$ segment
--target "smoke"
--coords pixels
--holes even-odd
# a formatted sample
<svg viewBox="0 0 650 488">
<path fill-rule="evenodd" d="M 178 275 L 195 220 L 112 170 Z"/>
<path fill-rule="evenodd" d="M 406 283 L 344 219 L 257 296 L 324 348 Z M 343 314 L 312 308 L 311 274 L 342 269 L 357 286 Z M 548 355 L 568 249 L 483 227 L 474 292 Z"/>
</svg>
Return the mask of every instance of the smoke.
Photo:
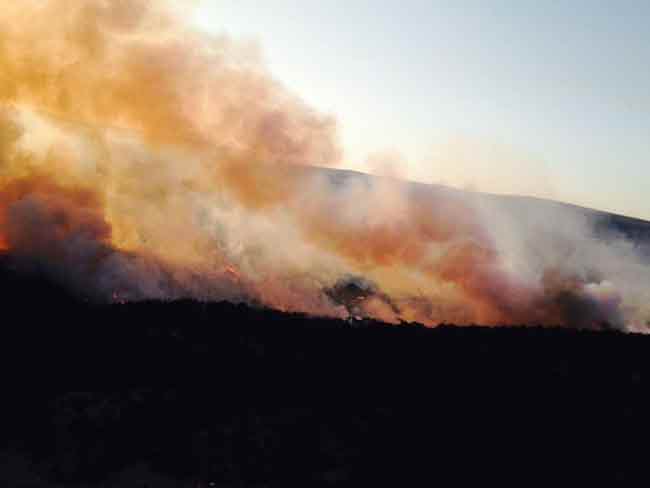
<svg viewBox="0 0 650 488">
<path fill-rule="evenodd" d="M 632 244 L 616 236 L 598 239 L 585 212 L 548 204 L 525 205 L 457 191 L 321 168 L 338 164 L 341 158 L 334 119 L 317 113 L 272 78 L 253 52 L 229 39 L 197 33 L 166 2 L 81 0 L 28 0 L 0 7 L 0 250 L 36 264 L 74 290 L 96 300 L 116 301 L 152 298 L 249 301 L 284 310 L 339 317 L 373 317 L 390 322 L 528 324 L 644 329 L 648 317 L 649 266 Z"/>
</svg>

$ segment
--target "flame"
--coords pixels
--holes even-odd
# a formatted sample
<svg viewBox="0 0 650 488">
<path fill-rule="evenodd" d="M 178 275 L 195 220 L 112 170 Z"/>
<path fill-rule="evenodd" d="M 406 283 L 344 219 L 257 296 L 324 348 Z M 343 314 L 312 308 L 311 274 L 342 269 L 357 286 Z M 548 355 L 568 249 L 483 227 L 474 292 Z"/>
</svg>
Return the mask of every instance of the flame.
<svg viewBox="0 0 650 488">
<path fill-rule="evenodd" d="M 230 265 L 227 265 L 225 269 L 226 273 L 230 274 L 232 277 L 238 280 L 242 279 L 241 278 L 241 275 L 234 266 Z"/>
</svg>

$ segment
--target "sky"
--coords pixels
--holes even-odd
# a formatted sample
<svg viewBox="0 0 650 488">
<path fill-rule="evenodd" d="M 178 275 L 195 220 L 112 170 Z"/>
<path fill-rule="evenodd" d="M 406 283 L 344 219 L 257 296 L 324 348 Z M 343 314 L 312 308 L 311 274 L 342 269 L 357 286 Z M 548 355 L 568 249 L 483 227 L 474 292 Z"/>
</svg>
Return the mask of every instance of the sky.
<svg viewBox="0 0 650 488">
<path fill-rule="evenodd" d="M 650 21 L 650 1 L 566 1 L 428 0 L 200 0 L 192 18 L 199 28 L 215 35 L 225 34 L 256 46 L 271 74 L 313 107 L 336 118 L 345 155 L 342 166 L 376 173 L 385 173 L 424 182 L 439 183 L 497 193 L 512 193 L 552 198 L 650 220 Z"/>
</svg>

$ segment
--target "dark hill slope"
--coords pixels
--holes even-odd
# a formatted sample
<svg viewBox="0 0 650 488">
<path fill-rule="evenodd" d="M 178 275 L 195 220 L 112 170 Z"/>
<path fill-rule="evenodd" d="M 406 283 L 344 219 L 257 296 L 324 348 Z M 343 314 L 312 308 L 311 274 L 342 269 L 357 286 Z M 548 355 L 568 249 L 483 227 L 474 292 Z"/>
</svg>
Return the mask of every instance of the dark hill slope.
<svg viewBox="0 0 650 488">
<path fill-rule="evenodd" d="M 524 486 L 601 482 L 612 485 L 626 478 L 647 477 L 643 444 L 647 438 L 650 337 L 531 328 L 488 329 L 443 327 L 431 330 L 416 326 L 388 326 L 371 322 L 349 324 L 227 304 L 153 303 L 100 307 L 78 302 L 41 279 L 26 279 L 7 272 L 0 274 L 3 320 L 0 336 L 3 385 L 0 479 L 5 486 L 83 486 L 109 479 L 107 486 L 205 486 L 211 480 L 218 486 L 410 486 L 469 482 L 483 485 L 506 479 Z"/>
<path fill-rule="evenodd" d="M 467 200 L 479 203 L 483 202 L 492 204 L 500 212 L 512 218 L 514 222 L 526 220 L 530 215 L 539 214 L 578 216 L 584 216 L 590 219 L 594 226 L 595 236 L 602 237 L 616 235 L 629 239 L 648 250 L 650 257 L 650 222 L 637 218 L 607 212 L 542 198 L 513 195 L 499 195 L 466 190 L 462 190 L 438 184 L 411 183 L 406 184 L 410 191 L 425 194 L 443 195 L 462 200 Z M 381 177 L 349 170 L 319 168 L 313 171 L 319 171 L 326 175 L 333 186 L 342 186 L 347 182 L 354 180 L 362 181 L 370 185 Z"/>
</svg>

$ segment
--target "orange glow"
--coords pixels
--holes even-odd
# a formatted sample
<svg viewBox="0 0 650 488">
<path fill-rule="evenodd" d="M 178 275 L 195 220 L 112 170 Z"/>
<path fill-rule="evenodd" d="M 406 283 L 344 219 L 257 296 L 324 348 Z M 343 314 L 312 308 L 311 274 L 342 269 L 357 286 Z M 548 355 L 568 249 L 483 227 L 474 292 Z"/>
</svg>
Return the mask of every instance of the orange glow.
<svg viewBox="0 0 650 488">
<path fill-rule="evenodd" d="M 600 297 L 612 304 L 612 317 L 619 313 L 608 289 L 588 290 L 587 283 L 561 275 L 558 280 L 532 284 L 514 277 L 503 265 L 502 256 L 476 207 L 452 194 L 422 192 L 392 179 L 367 179 L 353 175 L 339 180 L 320 169 L 304 167 L 334 165 L 341 159 L 334 120 L 315 112 L 269 76 L 264 67 L 249 58 L 230 40 L 199 35 L 164 8 L 164 2 L 78 0 L 26 1 L 0 8 L 0 250 L 24 254 L 61 269 L 73 285 L 114 303 L 143 298 L 180 298 L 249 300 L 284 310 L 334 316 L 363 315 L 391 322 L 415 320 L 431 325 L 443 322 L 498 324 L 531 321 L 547 324 L 567 323 L 574 318 L 556 300 L 558 293 L 577 297 L 580 306 L 598 308 Z M 349 304 L 336 299 L 328 291 L 360 276 L 369 283 Z"/>
</svg>

